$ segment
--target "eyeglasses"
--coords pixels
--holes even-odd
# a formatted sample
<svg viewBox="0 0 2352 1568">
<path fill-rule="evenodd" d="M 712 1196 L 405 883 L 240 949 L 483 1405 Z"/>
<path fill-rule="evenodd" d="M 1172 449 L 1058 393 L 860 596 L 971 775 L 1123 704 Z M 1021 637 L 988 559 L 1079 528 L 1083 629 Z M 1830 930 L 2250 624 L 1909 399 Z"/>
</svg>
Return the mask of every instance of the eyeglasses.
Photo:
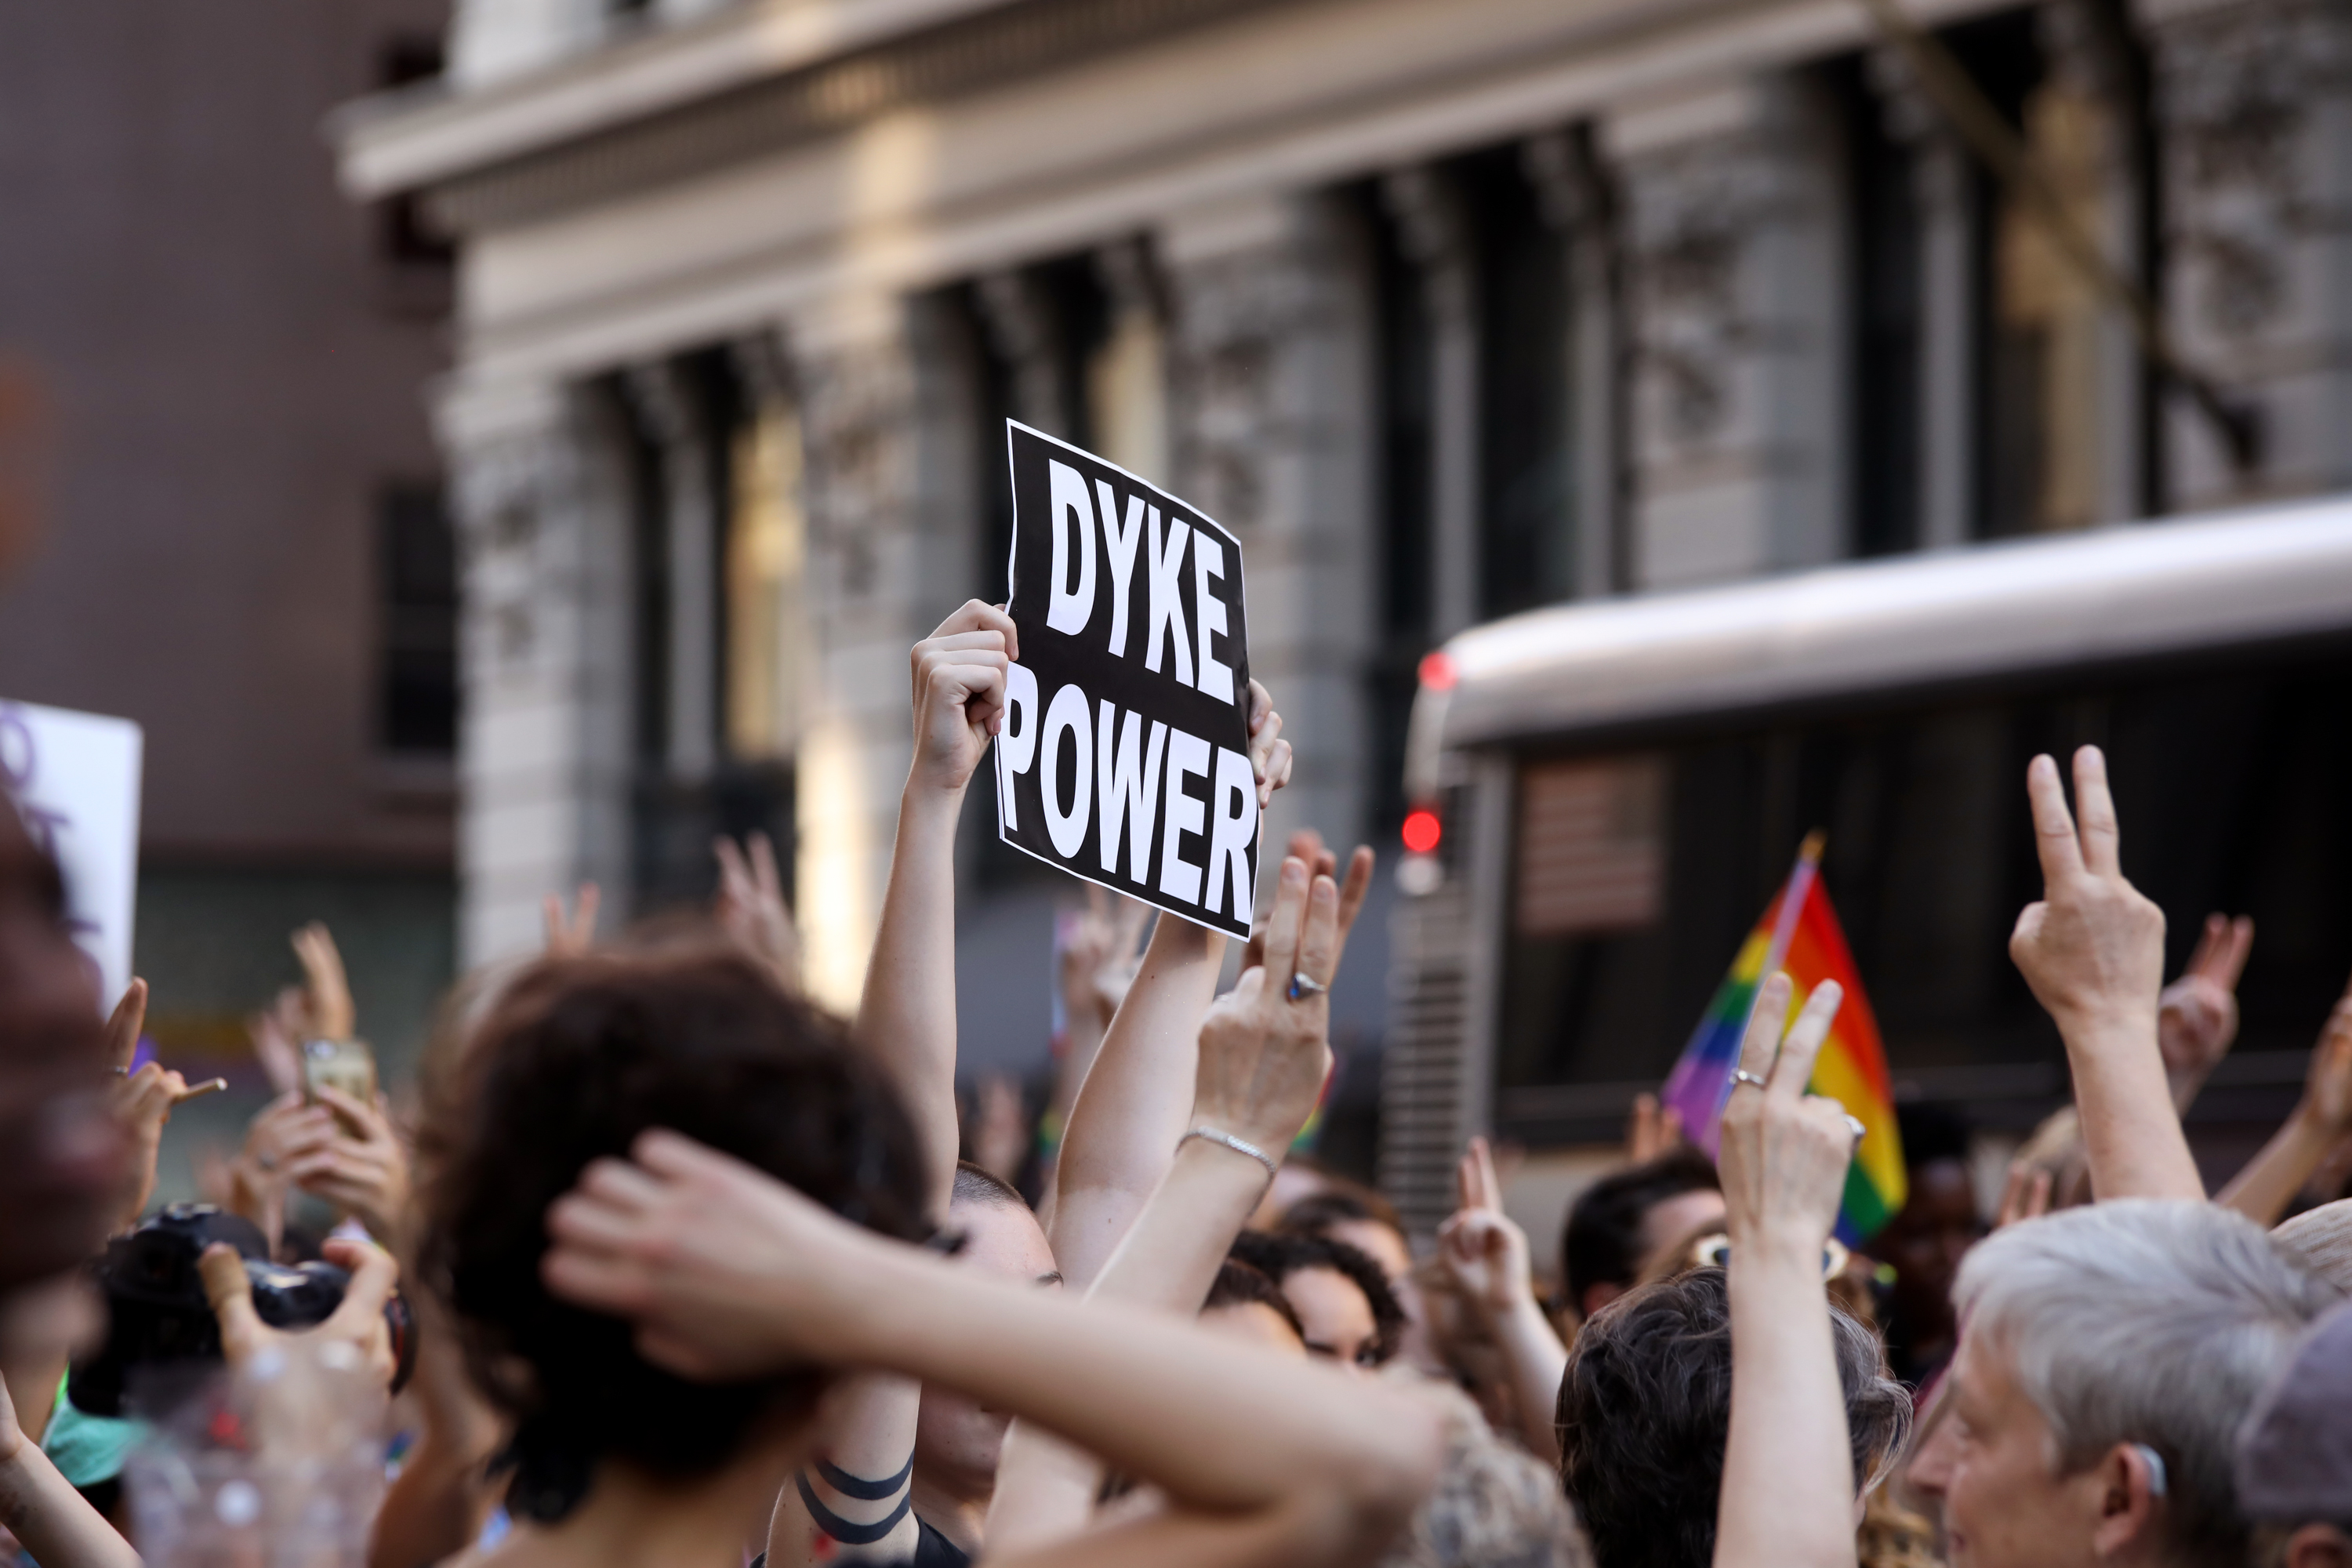
<svg viewBox="0 0 2352 1568">
<path fill-rule="evenodd" d="M 1731 1243 L 1727 1234 L 1718 1232 L 1701 1237 L 1693 1244 L 1689 1255 L 1689 1265 L 1696 1267 L 1728 1267 L 1731 1252 Z M 1850 1257 L 1849 1250 L 1833 1237 L 1825 1240 L 1822 1254 L 1822 1277 L 1825 1281 L 1835 1279 L 1846 1267 Z"/>
</svg>

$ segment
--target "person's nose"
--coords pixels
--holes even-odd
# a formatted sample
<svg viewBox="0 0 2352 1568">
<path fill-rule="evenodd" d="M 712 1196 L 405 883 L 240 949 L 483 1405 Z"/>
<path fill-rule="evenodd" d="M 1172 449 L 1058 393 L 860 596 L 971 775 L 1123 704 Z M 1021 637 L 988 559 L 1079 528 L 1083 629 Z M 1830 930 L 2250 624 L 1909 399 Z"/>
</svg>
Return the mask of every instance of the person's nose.
<svg viewBox="0 0 2352 1568">
<path fill-rule="evenodd" d="M 1949 1420 L 1932 1420 L 1918 1443 L 1906 1471 L 1909 1485 L 1923 1493 L 1941 1500 L 1948 1489 L 1952 1467 L 1953 1445 Z"/>
</svg>

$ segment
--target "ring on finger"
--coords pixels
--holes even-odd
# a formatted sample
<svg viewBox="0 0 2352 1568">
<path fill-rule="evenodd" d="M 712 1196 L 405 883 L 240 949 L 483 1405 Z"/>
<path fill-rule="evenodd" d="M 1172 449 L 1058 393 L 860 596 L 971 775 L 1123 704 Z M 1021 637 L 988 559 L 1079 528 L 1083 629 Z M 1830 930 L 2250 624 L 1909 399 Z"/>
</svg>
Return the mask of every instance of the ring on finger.
<svg viewBox="0 0 2352 1568">
<path fill-rule="evenodd" d="M 1748 1085 L 1762 1089 L 1769 1087 L 1765 1078 L 1743 1068 L 1735 1071 L 1733 1078 L 1734 1085 Z"/>
<path fill-rule="evenodd" d="M 1328 994 L 1328 986 L 1300 971 L 1293 973 L 1286 993 L 1289 1000 L 1296 1002 L 1316 995 Z"/>
<path fill-rule="evenodd" d="M 1843 1118 L 1845 1123 L 1852 1131 L 1857 1142 L 1867 1134 L 1867 1127 L 1861 1120 L 1850 1114 L 1846 1114 Z"/>
</svg>

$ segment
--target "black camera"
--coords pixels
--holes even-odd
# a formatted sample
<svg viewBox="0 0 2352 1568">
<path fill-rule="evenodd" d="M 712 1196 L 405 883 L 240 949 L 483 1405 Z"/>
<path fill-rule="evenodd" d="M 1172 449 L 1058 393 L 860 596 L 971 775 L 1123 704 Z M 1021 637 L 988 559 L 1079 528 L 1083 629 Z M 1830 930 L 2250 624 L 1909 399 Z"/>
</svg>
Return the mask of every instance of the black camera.
<svg viewBox="0 0 2352 1568">
<path fill-rule="evenodd" d="M 298 1331 L 317 1326 L 339 1308 L 351 1279 L 348 1271 L 324 1260 L 283 1266 L 269 1259 L 264 1234 L 249 1221 L 209 1205 L 185 1204 L 168 1206 L 125 1236 L 113 1239 L 94 1269 L 109 1310 L 109 1330 L 101 1349 L 71 1367 L 68 1394 L 74 1406 L 91 1415 L 116 1416 L 122 1413 L 126 1379 L 151 1369 L 217 1363 L 223 1358 L 219 1331 L 198 1271 L 198 1258 L 210 1244 L 226 1242 L 242 1256 L 257 1317 L 275 1329 Z M 404 1299 L 395 1290 L 384 1306 L 396 1363 L 392 1388 L 398 1392 L 413 1371 L 415 1336 L 413 1316 Z"/>
</svg>

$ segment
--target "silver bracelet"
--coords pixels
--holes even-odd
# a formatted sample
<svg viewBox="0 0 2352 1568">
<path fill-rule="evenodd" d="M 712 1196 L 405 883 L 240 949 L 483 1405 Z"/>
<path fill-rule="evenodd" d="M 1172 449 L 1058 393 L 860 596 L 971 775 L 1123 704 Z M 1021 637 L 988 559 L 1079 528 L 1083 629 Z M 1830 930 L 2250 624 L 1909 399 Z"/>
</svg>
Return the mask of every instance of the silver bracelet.
<svg viewBox="0 0 2352 1568">
<path fill-rule="evenodd" d="M 1179 1141 L 1179 1149 L 1188 1141 L 1198 1139 L 1215 1143 L 1252 1158 L 1264 1166 L 1270 1181 L 1277 1172 L 1277 1161 L 1258 1146 L 1234 1135 L 1213 1128 L 1196 1127 L 1184 1133 Z"/>
</svg>

